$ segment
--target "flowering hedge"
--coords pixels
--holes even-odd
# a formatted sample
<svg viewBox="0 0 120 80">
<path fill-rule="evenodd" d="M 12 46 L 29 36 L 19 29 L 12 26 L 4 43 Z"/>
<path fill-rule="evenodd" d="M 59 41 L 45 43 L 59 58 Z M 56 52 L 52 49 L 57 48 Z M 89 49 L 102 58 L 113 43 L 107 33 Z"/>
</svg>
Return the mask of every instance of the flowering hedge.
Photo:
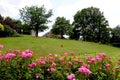
<svg viewBox="0 0 120 80">
<path fill-rule="evenodd" d="M 28 49 L 24 51 L 16 50 L 11 50 L 6 54 L 2 54 L 2 51 L 0 51 L 0 80 L 120 80 L 120 70 L 119 65 L 120 67 L 120 60 L 116 65 L 112 65 L 115 64 L 110 57 L 103 53 L 99 53 L 95 56 L 94 57 L 92 56 L 85 55 L 83 59 L 80 55 L 78 56 L 76 56 L 74 52 L 68 53 L 64 53 L 64 55 L 54 54 L 50 54 L 46 56 L 40 56 L 36 59 L 33 57 L 34 53 L 30 50 Z M 2 50 L 3 46 L 1 44 L 0 46 L 0 50 Z"/>
</svg>

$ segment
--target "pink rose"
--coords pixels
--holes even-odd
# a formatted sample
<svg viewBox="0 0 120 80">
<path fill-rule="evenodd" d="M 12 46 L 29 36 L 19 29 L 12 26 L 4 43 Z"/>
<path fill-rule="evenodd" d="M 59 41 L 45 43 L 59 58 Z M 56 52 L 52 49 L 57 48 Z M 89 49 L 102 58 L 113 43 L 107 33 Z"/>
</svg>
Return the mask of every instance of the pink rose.
<svg viewBox="0 0 120 80">
<path fill-rule="evenodd" d="M 51 73 L 52 72 L 55 72 L 56 71 L 55 68 L 50 68 Z"/>
<path fill-rule="evenodd" d="M 110 67 L 110 64 L 105 64 L 105 65 L 107 68 Z"/>
<path fill-rule="evenodd" d="M 0 45 L 0 49 L 4 48 L 3 47 L 3 45 Z"/>
<path fill-rule="evenodd" d="M 44 61 L 40 61 L 40 64 L 45 65 L 47 63 Z"/>
<path fill-rule="evenodd" d="M 28 58 L 32 57 L 32 53 L 27 53 L 23 52 L 21 56 L 23 58 Z"/>
<path fill-rule="evenodd" d="M 4 58 L 7 59 L 8 59 L 12 58 L 16 56 L 16 54 L 11 53 L 7 53 L 9 54 L 6 54 Z"/>
<path fill-rule="evenodd" d="M 80 68 L 78 68 L 78 72 L 79 72 L 83 73 L 87 75 L 92 73 L 90 70 L 83 66 Z"/>
<path fill-rule="evenodd" d="M 54 62 L 52 62 L 51 67 L 55 67 L 56 65 L 56 63 Z"/>
<path fill-rule="evenodd" d="M 28 67 L 33 68 L 37 66 L 37 64 L 33 62 L 30 64 L 28 64 Z"/>
<path fill-rule="evenodd" d="M 68 63 L 71 67 L 73 64 L 70 60 Z"/>
<path fill-rule="evenodd" d="M 67 78 L 68 80 L 72 80 L 76 77 L 75 76 L 73 73 L 69 75 L 68 74 Z"/>
<path fill-rule="evenodd" d="M 90 65 L 91 64 L 96 62 L 96 59 L 95 58 L 91 58 L 89 61 Z"/>
</svg>

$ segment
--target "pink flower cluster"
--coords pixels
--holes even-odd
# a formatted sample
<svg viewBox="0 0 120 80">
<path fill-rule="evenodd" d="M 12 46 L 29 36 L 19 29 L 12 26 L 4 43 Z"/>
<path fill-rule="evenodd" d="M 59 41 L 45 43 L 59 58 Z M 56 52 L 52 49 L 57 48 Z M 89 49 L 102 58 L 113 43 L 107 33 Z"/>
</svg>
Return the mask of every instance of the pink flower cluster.
<svg viewBox="0 0 120 80">
<path fill-rule="evenodd" d="M 43 60 L 39 60 L 38 59 L 37 64 L 45 65 L 47 63 Z"/>
<path fill-rule="evenodd" d="M 104 53 L 100 53 L 94 58 L 95 57 L 85 56 L 86 61 L 87 59 L 88 61 L 89 65 L 90 64 L 94 63 L 98 61 L 101 61 L 107 57 Z"/>
<path fill-rule="evenodd" d="M 36 73 L 36 78 L 39 78 L 40 76 L 40 74 L 38 73 Z"/>
<path fill-rule="evenodd" d="M 55 67 L 56 65 L 56 63 L 54 62 L 52 62 L 51 67 Z"/>
<path fill-rule="evenodd" d="M 9 53 L 20 54 L 22 52 L 19 50 L 8 50 Z"/>
<path fill-rule="evenodd" d="M 23 51 L 21 57 L 24 58 L 29 58 L 33 56 L 33 53 L 28 49 L 29 50 L 25 50 L 24 53 Z"/>
<path fill-rule="evenodd" d="M 4 48 L 3 47 L 3 45 L 0 45 L 0 49 Z"/>
<path fill-rule="evenodd" d="M 70 60 L 68 63 L 71 67 L 73 64 Z"/>
<path fill-rule="evenodd" d="M 71 73 L 71 74 L 66 77 L 68 78 L 66 79 L 71 80 L 75 79 L 75 74 Z"/>
<path fill-rule="evenodd" d="M 48 68 L 47 71 L 55 72 L 57 70 L 55 68 L 51 67 L 52 68 Z"/>
<path fill-rule="evenodd" d="M 0 61 L 3 57 L 2 54 L 1 56 L 0 54 Z"/>
<path fill-rule="evenodd" d="M 104 58 L 106 57 L 106 54 L 104 53 L 99 53 L 97 56 L 97 57 Z"/>
<path fill-rule="evenodd" d="M 105 64 L 105 65 L 108 69 L 110 66 L 110 64 Z"/>
<path fill-rule="evenodd" d="M 8 59 L 12 58 L 16 56 L 16 54 L 11 53 L 7 53 L 9 54 L 6 54 L 4 58 L 7 59 Z"/>
<path fill-rule="evenodd" d="M 90 70 L 83 66 L 80 67 L 82 68 L 78 68 L 78 72 L 84 73 L 84 74 L 88 75 L 92 73 Z"/>
<path fill-rule="evenodd" d="M 28 64 L 28 67 L 33 68 L 37 66 L 37 64 L 33 62 L 30 64 Z"/>
<path fill-rule="evenodd" d="M 75 56 L 75 52 L 71 52 L 71 55 L 74 56 Z"/>
<path fill-rule="evenodd" d="M 45 65 L 46 63 L 46 62 L 42 60 L 41 62 L 40 60 L 40 64 Z"/>
</svg>

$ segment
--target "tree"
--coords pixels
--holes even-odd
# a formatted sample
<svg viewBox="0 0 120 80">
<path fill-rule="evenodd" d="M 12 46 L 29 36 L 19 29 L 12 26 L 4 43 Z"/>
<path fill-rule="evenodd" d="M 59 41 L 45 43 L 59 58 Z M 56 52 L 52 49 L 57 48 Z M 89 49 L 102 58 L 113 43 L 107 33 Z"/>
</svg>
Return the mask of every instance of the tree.
<svg viewBox="0 0 120 80">
<path fill-rule="evenodd" d="M 112 34 L 111 43 L 115 46 L 119 46 L 120 48 L 120 25 L 117 25 L 116 27 L 112 29 L 112 33 L 110 34 Z"/>
<path fill-rule="evenodd" d="M 61 38 L 63 38 L 63 35 L 66 34 L 70 34 L 72 29 L 71 24 L 70 26 L 70 21 L 69 20 L 65 20 L 67 19 L 63 17 L 57 17 L 55 22 L 52 27 L 51 31 L 53 34 L 57 34 L 61 35 Z"/>
<path fill-rule="evenodd" d="M 14 22 L 16 25 L 16 32 L 21 34 L 22 32 L 21 33 L 23 25 L 21 21 L 19 20 L 14 20 Z"/>
<path fill-rule="evenodd" d="M 0 13 L 0 23 L 3 24 L 4 18 Z"/>
<path fill-rule="evenodd" d="M 74 39 L 79 39 L 81 36 L 83 40 L 87 41 L 91 41 L 103 43 L 109 42 L 109 29 L 107 28 L 109 24 L 108 23 L 108 22 L 105 18 L 103 14 L 103 12 L 101 12 L 98 8 L 92 7 L 87 7 L 89 8 L 85 8 L 80 11 L 78 11 L 74 16 L 74 18 L 73 27 L 74 25 L 73 32 L 75 34 L 71 35 L 73 39 L 76 38 Z M 78 35 L 74 37 L 73 35 L 74 35 L 76 34 Z"/>
<path fill-rule="evenodd" d="M 4 22 L 4 25 L 9 25 L 12 29 L 17 30 L 17 26 L 15 22 L 13 21 L 16 21 L 9 17 L 6 17 L 3 22 Z"/>
<path fill-rule="evenodd" d="M 17 32 L 19 32 L 21 25 L 22 27 L 22 22 L 20 20 L 16 20 L 9 17 L 5 17 L 5 18 L 0 15 L 0 23 L 4 24 L 2 25 L 7 25 L 11 28 Z"/>
<path fill-rule="evenodd" d="M 52 10 L 50 10 L 47 12 L 45 8 L 43 7 L 45 6 L 40 7 L 36 6 L 27 7 L 26 5 L 26 7 L 21 9 L 20 12 L 21 17 L 25 23 L 29 25 L 31 29 L 35 30 L 36 31 L 35 35 L 36 33 L 36 37 L 38 37 L 38 31 L 43 31 L 48 28 L 46 25 L 48 22 L 51 22 L 47 19 L 52 16 Z"/>
</svg>

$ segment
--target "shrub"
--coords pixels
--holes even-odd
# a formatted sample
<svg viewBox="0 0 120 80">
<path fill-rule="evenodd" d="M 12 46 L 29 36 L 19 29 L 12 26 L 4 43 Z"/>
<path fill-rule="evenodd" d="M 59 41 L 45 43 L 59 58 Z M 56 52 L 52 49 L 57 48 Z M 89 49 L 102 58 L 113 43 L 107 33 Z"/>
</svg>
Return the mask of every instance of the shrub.
<svg viewBox="0 0 120 80">
<path fill-rule="evenodd" d="M 0 22 L 0 31 L 4 31 L 4 27 Z"/>
<path fill-rule="evenodd" d="M 76 56 L 74 52 L 69 53 L 65 53 L 64 55 L 55 54 L 51 54 L 44 56 L 39 56 L 37 59 L 33 57 L 34 53 L 28 49 L 24 51 L 16 50 L 9 50 L 7 54 L 2 54 L 2 51 L 1 51 L 0 56 L 0 80 L 120 80 L 120 60 L 118 61 L 117 66 L 117 68 L 115 64 L 112 60 L 112 58 L 103 53 L 99 53 L 95 56 L 91 56 L 85 55 L 84 58 L 81 58 L 81 56 Z M 0 51 L 3 47 L 3 45 L 0 45 Z"/>
<path fill-rule="evenodd" d="M 15 31 L 7 25 L 4 25 L 4 31 L 0 31 L 0 37 L 14 37 L 19 36 L 19 33 L 18 35 L 16 31 Z"/>
</svg>

